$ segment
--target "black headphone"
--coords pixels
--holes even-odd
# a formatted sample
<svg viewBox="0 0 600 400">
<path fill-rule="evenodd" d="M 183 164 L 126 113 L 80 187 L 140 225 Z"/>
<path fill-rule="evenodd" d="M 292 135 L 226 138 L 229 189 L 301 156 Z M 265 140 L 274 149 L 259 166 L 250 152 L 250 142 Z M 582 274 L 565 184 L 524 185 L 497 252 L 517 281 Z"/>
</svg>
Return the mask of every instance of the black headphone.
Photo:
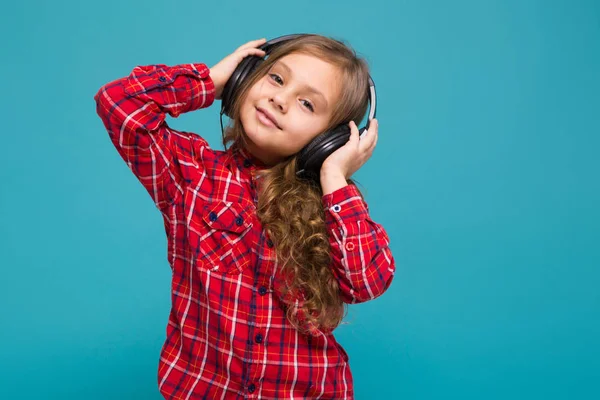
<svg viewBox="0 0 600 400">
<path fill-rule="evenodd" d="M 296 175 L 319 182 L 320 176 L 320 168 L 327 157 L 348 142 L 351 132 L 350 127 L 346 124 L 342 124 L 317 136 L 298 153 Z M 241 85 L 266 58 L 274 48 L 283 43 L 308 34 L 294 34 L 279 37 L 268 41 L 259 47 L 266 52 L 265 58 L 253 55 L 245 58 L 240 62 L 225 85 L 222 93 L 221 122 L 222 128 L 222 115 L 224 114 L 230 117 L 234 100 L 238 94 Z M 358 131 L 362 135 L 369 127 L 370 122 L 376 115 L 376 97 L 375 84 L 369 75 L 369 89 L 368 93 L 369 107 L 368 119 L 366 125 Z"/>
</svg>

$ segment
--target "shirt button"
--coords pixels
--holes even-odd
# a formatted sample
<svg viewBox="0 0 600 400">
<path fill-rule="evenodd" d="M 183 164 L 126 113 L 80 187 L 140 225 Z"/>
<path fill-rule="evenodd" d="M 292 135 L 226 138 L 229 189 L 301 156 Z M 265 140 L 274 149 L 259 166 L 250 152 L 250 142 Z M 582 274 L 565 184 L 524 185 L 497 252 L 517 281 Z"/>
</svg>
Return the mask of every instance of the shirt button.
<svg viewBox="0 0 600 400">
<path fill-rule="evenodd" d="M 264 296 L 267 292 L 267 288 L 265 286 L 261 286 L 258 291 L 261 296 Z"/>
<path fill-rule="evenodd" d="M 275 245 L 274 244 L 271 239 L 268 239 L 267 241 L 267 245 L 270 249 L 271 248 Z"/>
<path fill-rule="evenodd" d="M 256 344 L 257 343 L 262 343 L 263 339 L 263 338 L 262 334 L 257 334 L 255 337 Z"/>
<path fill-rule="evenodd" d="M 253 393 L 255 391 L 256 387 L 252 382 L 248 387 L 248 391 L 249 393 Z"/>
<path fill-rule="evenodd" d="M 243 218 L 239 216 L 238 216 L 235 221 L 235 223 L 239 226 L 241 226 L 243 223 Z"/>
<path fill-rule="evenodd" d="M 247 159 L 245 159 L 243 163 L 244 167 L 249 168 L 251 166 L 251 162 Z"/>
<path fill-rule="evenodd" d="M 162 82 L 165 82 L 167 80 L 166 77 L 162 76 L 161 75 L 158 79 Z"/>
<path fill-rule="evenodd" d="M 347 242 L 345 246 L 346 250 L 349 251 L 353 251 L 355 248 L 355 244 L 352 242 Z"/>
<path fill-rule="evenodd" d="M 217 214 L 215 212 L 211 212 L 209 215 L 209 219 L 214 222 L 215 221 L 217 220 Z"/>
<path fill-rule="evenodd" d="M 332 211 L 337 212 L 335 213 L 339 213 L 341 210 L 341 206 L 338 204 L 337 204 L 332 207 Z"/>
</svg>

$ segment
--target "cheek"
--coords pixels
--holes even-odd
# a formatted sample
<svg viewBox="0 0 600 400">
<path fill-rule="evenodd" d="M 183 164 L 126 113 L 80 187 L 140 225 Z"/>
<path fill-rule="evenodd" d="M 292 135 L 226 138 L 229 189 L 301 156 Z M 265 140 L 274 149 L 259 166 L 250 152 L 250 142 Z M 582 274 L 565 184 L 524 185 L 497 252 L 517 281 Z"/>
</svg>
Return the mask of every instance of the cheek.
<svg viewBox="0 0 600 400">
<path fill-rule="evenodd" d="M 240 115 L 241 117 L 246 116 L 247 118 L 254 109 L 254 105 L 256 97 L 252 90 L 248 91 L 250 92 L 247 92 L 246 96 L 241 105 L 240 111 Z"/>
<path fill-rule="evenodd" d="M 243 115 L 252 107 L 253 101 L 254 96 L 253 95 L 252 89 L 247 92 L 245 97 L 241 104 L 240 111 L 241 115 Z"/>
<path fill-rule="evenodd" d="M 306 140 L 311 140 L 315 137 L 322 133 L 328 125 L 328 119 L 320 117 L 312 117 L 303 115 L 297 119 L 297 123 L 294 125 L 297 127 L 296 132 L 297 135 L 304 138 Z"/>
<path fill-rule="evenodd" d="M 255 99 L 261 95 L 261 93 L 264 93 L 268 87 L 267 82 L 265 82 L 264 78 L 255 83 L 249 90 L 248 93 L 247 98 Z"/>
<path fill-rule="evenodd" d="M 324 131 L 319 129 L 320 123 L 315 125 L 316 121 L 310 121 L 310 119 L 307 121 L 305 120 L 295 124 L 295 128 L 289 132 L 292 138 L 291 143 L 295 147 L 299 146 L 303 147 Z"/>
</svg>

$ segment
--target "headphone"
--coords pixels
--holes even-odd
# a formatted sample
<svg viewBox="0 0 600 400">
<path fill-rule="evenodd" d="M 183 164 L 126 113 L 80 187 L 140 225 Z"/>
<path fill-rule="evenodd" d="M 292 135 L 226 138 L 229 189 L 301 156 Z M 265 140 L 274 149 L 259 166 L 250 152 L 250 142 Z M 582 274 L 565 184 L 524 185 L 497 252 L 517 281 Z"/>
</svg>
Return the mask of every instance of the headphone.
<svg viewBox="0 0 600 400">
<path fill-rule="evenodd" d="M 351 128 L 346 124 L 341 124 L 336 127 L 320 134 L 299 151 L 297 159 L 297 176 L 320 182 L 320 170 L 323 163 L 328 156 L 348 142 L 351 134 Z M 269 55 L 273 50 L 284 43 L 309 34 L 294 34 L 278 37 L 268 41 L 258 48 L 266 52 L 265 58 L 252 55 L 244 58 L 238 65 L 225 85 L 222 93 L 221 118 L 221 128 L 223 113 L 230 118 L 234 99 L 238 94 L 240 86 L 251 74 Z M 360 137 L 368 129 L 371 121 L 376 115 L 376 97 L 375 84 L 369 75 L 369 88 L 368 93 L 369 109 L 367 124 L 359 130 Z"/>
</svg>

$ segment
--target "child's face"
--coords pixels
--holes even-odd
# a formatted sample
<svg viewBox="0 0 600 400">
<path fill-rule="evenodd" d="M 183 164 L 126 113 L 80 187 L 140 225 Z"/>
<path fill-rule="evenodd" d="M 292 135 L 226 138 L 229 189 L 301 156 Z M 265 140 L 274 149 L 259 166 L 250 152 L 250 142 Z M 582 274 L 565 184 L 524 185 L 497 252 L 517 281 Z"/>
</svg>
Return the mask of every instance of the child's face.
<svg viewBox="0 0 600 400">
<path fill-rule="evenodd" d="M 338 68 L 329 63 L 310 55 L 295 53 L 280 58 L 269 70 L 249 91 L 240 111 L 241 122 L 248 139 L 248 150 L 267 165 L 273 165 L 298 152 L 327 127 L 340 92 L 338 78 L 339 72 Z"/>
</svg>

